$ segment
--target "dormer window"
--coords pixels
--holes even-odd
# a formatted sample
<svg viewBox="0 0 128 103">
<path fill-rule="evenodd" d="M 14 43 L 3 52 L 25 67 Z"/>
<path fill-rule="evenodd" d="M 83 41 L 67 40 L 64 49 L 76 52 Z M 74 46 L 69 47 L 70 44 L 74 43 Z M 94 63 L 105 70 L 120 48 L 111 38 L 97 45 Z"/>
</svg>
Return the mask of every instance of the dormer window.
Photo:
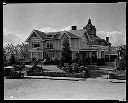
<svg viewBox="0 0 128 103">
<path fill-rule="evenodd" d="M 53 35 L 47 35 L 47 38 L 53 38 Z"/>
</svg>

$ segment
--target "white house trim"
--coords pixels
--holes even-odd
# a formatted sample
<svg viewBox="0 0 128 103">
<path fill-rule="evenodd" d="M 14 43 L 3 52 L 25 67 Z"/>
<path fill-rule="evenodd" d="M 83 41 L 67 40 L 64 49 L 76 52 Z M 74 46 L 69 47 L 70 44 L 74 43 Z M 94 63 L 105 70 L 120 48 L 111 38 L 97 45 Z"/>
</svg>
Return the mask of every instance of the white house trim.
<svg viewBox="0 0 128 103">
<path fill-rule="evenodd" d="M 34 31 L 38 36 L 43 42 L 45 40 L 42 40 L 42 38 L 38 35 L 39 34 L 35 32 L 35 30 L 33 30 L 29 36 L 25 41 L 26 43 L 30 37 L 31 37 Z"/>
<path fill-rule="evenodd" d="M 67 32 L 64 31 L 63 33 L 59 32 L 62 34 L 58 39 L 62 39 L 60 38 L 65 34 L 67 34 L 69 38 L 71 38 L 67 33 Z"/>
</svg>

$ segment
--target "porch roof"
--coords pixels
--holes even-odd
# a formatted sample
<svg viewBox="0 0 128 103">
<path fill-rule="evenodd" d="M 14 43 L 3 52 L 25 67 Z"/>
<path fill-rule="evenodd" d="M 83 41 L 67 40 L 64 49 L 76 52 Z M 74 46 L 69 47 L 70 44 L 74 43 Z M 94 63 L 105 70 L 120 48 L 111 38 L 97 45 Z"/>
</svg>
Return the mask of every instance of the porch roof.
<svg viewBox="0 0 128 103">
<path fill-rule="evenodd" d="M 82 51 L 97 51 L 97 49 L 80 49 L 79 52 Z"/>
</svg>

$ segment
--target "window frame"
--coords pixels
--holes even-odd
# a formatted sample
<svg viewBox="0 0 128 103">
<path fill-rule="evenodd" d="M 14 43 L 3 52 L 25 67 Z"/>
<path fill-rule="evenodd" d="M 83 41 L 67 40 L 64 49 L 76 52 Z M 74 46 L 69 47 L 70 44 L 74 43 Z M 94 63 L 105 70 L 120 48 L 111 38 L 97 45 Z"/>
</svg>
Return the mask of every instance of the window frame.
<svg viewBox="0 0 128 103">
<path fill-rule="evenodd" d="M 52 48 L 53 46 L 53 42 L 51 41 L 47 41 L 46 44 L 47 49 L 48 48 Z"/>
<path fill-rule="evenodd" d="M 32 42 L 32 48 L 40 48 L 41 46 L 39 42 Z M 36 45 L 36 46 L 35 47 L 35 45 Z"/>
</svg>

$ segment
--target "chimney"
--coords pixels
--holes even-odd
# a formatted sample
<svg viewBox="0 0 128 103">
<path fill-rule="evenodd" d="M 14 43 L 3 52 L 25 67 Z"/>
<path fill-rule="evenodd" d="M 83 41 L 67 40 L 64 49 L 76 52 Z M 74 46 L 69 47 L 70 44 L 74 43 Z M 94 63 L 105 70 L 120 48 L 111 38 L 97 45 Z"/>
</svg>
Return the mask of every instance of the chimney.
<svg viewBox="0 0 128 103">
<path fill-rule="evenodd" d="M 106 37 L 106 42 L 109 42 L 109 37 Z"/>
<path fill-rule="evenodd" d="M 71 26 L 71 30 L 76 30 L 77 28 L 77 26 Z"/>
</svg>

